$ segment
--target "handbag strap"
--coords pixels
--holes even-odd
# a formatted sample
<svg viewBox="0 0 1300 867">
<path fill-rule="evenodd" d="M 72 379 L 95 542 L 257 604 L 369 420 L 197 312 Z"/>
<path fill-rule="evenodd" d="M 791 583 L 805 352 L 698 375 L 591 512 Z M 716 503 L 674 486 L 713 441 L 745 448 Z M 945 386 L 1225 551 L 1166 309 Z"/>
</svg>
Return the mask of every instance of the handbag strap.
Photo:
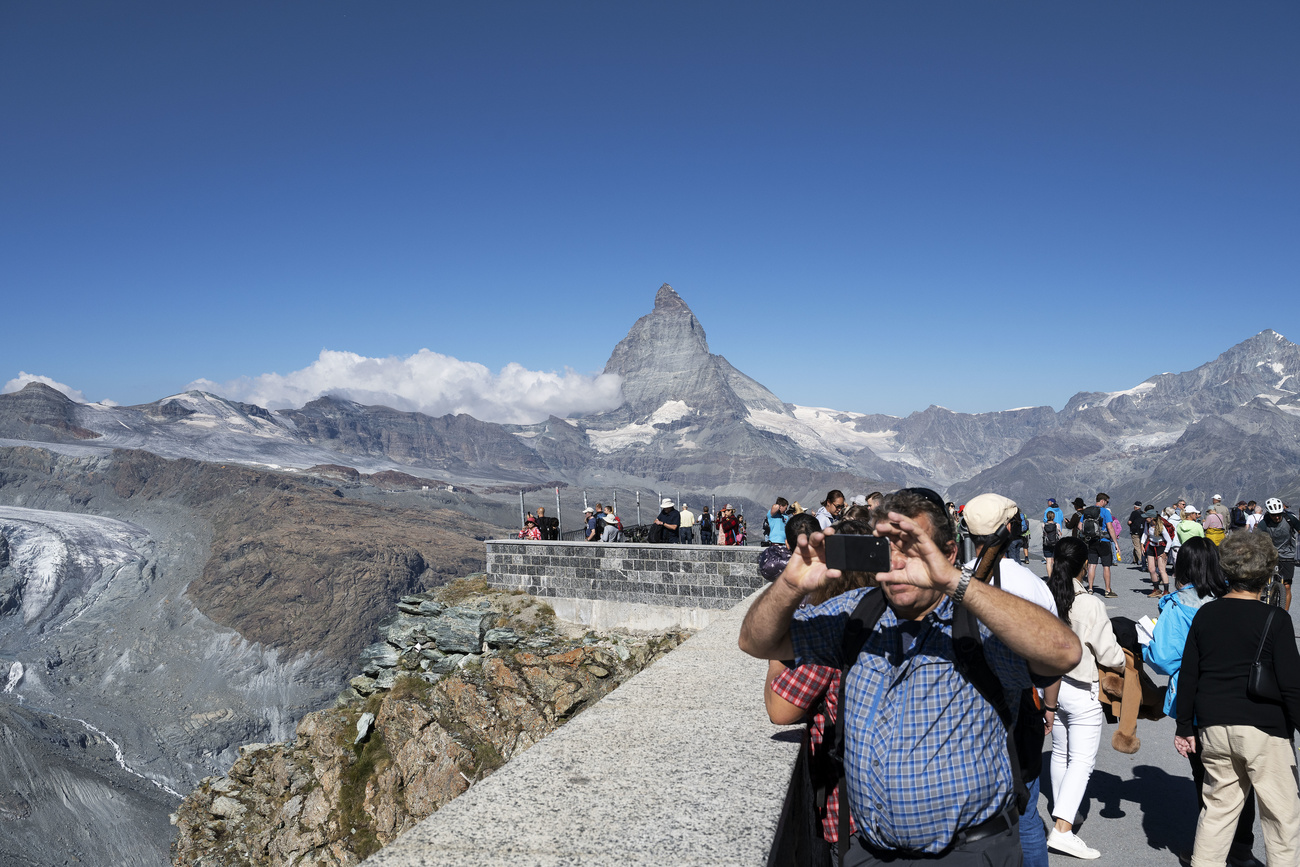
<svg viewBox="0 0 1300 867">
<path fill-rule="evenodd" d="M 1260 663 L 1265 643 L 1270 630 L 1274 615 L 1277 610 L 1275 606 L 1271 606 L 1260 641 L 1254 663 L 1256 666 Z"/>
</svg>

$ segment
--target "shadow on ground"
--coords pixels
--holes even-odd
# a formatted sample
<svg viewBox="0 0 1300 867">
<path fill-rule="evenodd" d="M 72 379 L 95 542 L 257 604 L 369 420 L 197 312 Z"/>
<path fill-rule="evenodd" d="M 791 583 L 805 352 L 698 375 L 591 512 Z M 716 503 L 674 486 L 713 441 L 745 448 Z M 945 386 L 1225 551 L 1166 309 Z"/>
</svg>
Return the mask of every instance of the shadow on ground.
<svg viewBox="0 0 1300 867">
<path fill-rule="evenodd" d="M 1084 839 L 1103 839 L 1106 835 L 1107 820 L 1128 819 L 1132 823 L 1132 810 L 1140 812 L 1141 827 L 1149 846 L 1154 850 L 1189 851 L 1194 837 L 1199 808 L 1192 783 L 1189 778 L 1172 775 L 1161 768 L 1149 765 L 1133 767 L 1133 778 L 1125 779 L 1104 770 L 1096 770 L 1091 776 L 1075 830 Z M 1044 757 L 1045 776 L 1043 790 L 1049 801 L 1049 816 L 1051 796 L 1050 775 L 1050 759 L 1050 755 Z"/>
</svg>

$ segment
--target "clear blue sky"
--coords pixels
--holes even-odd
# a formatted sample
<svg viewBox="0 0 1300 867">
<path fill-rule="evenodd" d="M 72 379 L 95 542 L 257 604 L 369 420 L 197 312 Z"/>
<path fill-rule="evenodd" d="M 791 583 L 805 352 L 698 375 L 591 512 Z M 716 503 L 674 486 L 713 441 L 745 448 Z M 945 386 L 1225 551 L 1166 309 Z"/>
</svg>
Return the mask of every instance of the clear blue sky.
<svg viewBox="0 0 1300 867">
<path fill-rule="evenodd" d="M 125 404 L 155 400 L 200 377 L 218 381 L 305 368 L 325 349 L 404 357 L 422 348 L 487 366 L 596 372 L 665 280 L 678 289 L 705 326 L 713 348 L 789 402 L 901 414 L 935 403 L 970 412 L 1064 401 L 1077 390 L 1125 388 L 1154 373 L 1189 369 L 1266 327 L 1300 342 L 1300 4 L 1290 3 L 734 3 L 31 2 L 0 3 L 0 383 L 25 370 Z"/>
</svg>

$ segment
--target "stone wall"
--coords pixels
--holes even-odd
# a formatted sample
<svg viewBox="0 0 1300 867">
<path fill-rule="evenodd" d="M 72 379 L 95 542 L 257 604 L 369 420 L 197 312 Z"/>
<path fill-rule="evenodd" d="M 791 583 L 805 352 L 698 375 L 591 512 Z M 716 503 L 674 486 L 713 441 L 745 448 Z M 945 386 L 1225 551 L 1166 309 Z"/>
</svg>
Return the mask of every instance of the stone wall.
<svg viewBox="0 0 1300 867">
<path fill-rule="evenodd" d="M 766 583 L 757 573 L 758 547 L 550 542 L 515 540 L 493 540 L 486 542 L 488 583 L 502 590 L 523 590 L 535 596 L 685 608 L 730 609 Z"/>
</svg>

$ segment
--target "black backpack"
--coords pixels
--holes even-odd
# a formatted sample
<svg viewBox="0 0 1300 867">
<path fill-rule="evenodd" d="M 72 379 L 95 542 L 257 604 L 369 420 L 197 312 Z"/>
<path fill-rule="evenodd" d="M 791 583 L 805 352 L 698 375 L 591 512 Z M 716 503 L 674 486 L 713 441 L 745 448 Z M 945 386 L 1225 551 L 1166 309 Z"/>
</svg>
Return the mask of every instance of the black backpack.
<svg viewBox="0 0 1300 867">
<path fill-rule="evenodd" d="M 1079 537 L 1086 542 L 1096 542 L 1104 537 L 1104 525 L 1102 520 L 1100 507 L 1093 505 L 1082 510 L 1079 526 Z"/>
<path fill-rule="evenodd" d="M 1022 691 L 1018 701 L 1019 712 L 1014 726 L 1002 685 L 984 656 L 977 618 L 963 605 L 955 608 L 952 639 L 955 667 L 994 709 L 1007 729 L 1007 748 L 1018 813 L 1024 815 L 1029 805 L 1029 794 L 1025 781 L 1035 779 L 1041 774 L 1042 750 L 1045 738 L 1045 716 L 1038 704 L 1036 691 L 1031 688 Z M 846 852 L 850 835 L 850 812 L 847 783 L 843 762 L 845 751 L 845 686 L 849 672 L 886 607 L 884 595 L 879 589 L 864 594 L 847 621 L 842 644 L 843 663 L 838 692 L 838 710 L 834 724 L 827 718 L 822 745 L 831 745 L 828 764 L 838 772 L 833 780 L 823 775 L 821 782 L 814 778 L 818 806 L 822 806 L 831 788 L 838 784 L 840 793 L 839 828 L 839 847 L 841 862 Z M 1000 565 L 995 564 L 990 584 L 1000 586 Z"/>
<path fill-rule="evenodd" d="M 651 525 L 648 533 L 647 542 L 651 544 L 661 544 L 665 542 L 665 538 L 666 530 L 664 526 L 656 523 Z"/>
<path fill-rule="evenodd" d="M 1059 526 L 1054 522 L 1048 522 L 1043 525 L 1042 541 L 1044 545 L 1055 545 L 1059 538 Z"/>
<path fill-rule="evenodd" d="M 702 516 L 700 522 L 700 529 L 702 533 L 713 533 L 713 525 L 710 513 L 705 512 Z"/>
<path fill-rule="evenodd" d="M 1230 525 L 1234 528 L 1247 527 L 1247 520 L 1244 511 L 1238 507 L 1233 506 L 1230 511 Z"/>
</svg>

